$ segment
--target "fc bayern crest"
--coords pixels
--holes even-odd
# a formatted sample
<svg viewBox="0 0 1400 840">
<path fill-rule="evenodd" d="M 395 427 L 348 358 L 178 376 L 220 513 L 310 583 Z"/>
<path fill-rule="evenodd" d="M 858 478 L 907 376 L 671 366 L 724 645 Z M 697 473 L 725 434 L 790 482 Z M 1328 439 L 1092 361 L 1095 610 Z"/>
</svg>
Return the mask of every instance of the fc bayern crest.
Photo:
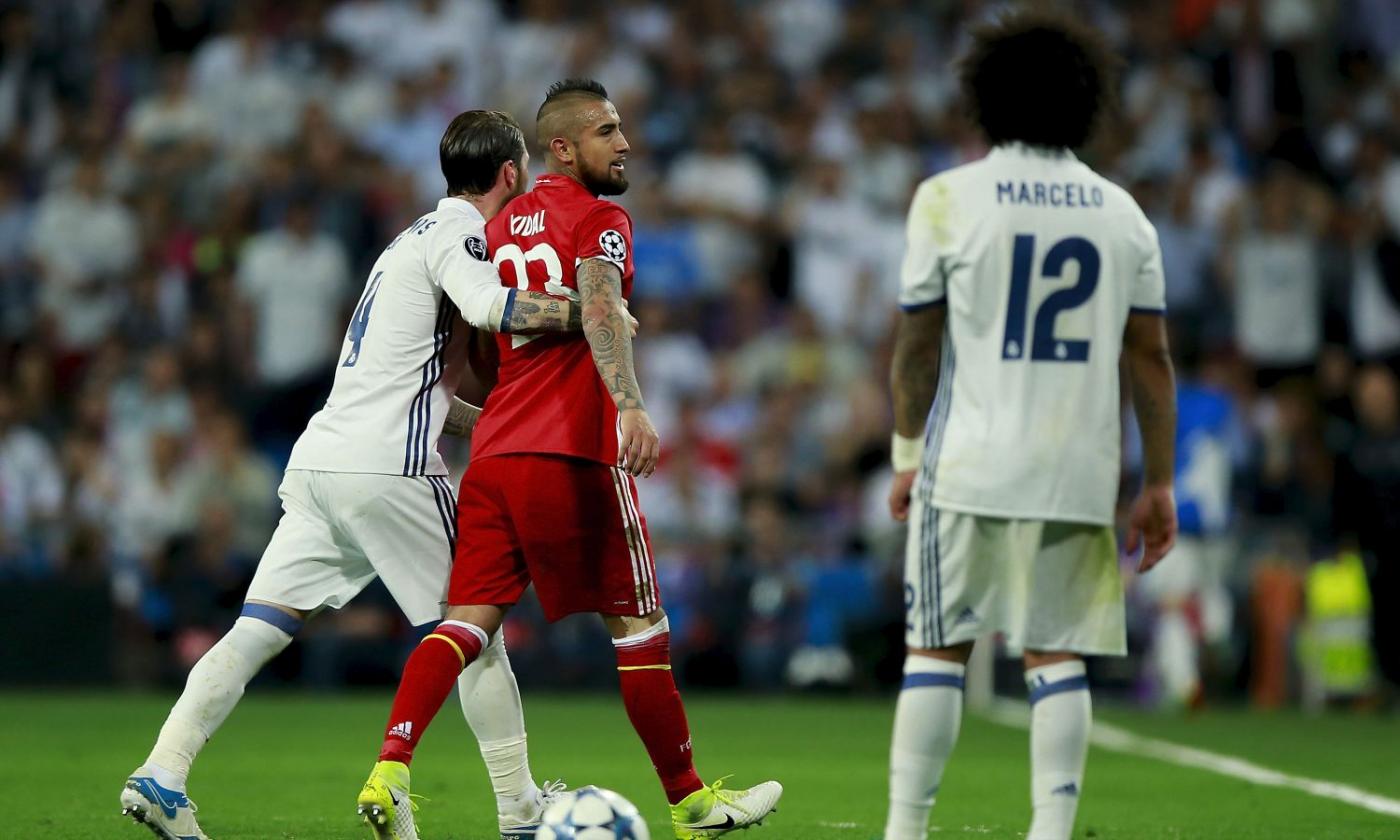
<svg viewBox="0 0 1400 840">
<path fill-rule="evenodd" d="M 469 236 L 465 241 L 465 248 L 470 255 L 478 260 L 483 261 L 487 261 L 487 246 L 484 240 L 476 236 Z"/>
<path fill-rule="evenodd" d="M 626 239 L 617 231 L 610 229 L 603 232 L 598 239 L 604 255 L 609 259 L 619 263 L 625 260 L 627 253 Z"/>
</svg>

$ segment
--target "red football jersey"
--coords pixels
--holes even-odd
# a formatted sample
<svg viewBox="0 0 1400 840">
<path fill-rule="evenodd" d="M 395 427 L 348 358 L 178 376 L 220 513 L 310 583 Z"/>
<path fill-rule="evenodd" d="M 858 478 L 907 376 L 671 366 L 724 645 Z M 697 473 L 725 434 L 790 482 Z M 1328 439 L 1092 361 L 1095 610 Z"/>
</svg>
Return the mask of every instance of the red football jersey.
<svg viewBox="0 0 1400 840">
<path fill-rule="evenodd" d="M 497 335 L 500 357 L 499 376 L 472 436 L 472 459 L 511 453 L 560 454 L 616 465 L 618 444 L 618 411 L 595 366 L 588 344 L 581 334 L 551 334 L 535 336 Z M 622 297 L 630 297 L 633 278 L 631 219 L 620 205 L 596 197 L 576 180 L 560 174 L 540 175 L 531 191 L 513 200 L 487 224 L 488 249 L 504 285 L 577 298 L 575 267 L 585 259 L 598 258 L 614 263 L 622 270 Z"/>
</svg>

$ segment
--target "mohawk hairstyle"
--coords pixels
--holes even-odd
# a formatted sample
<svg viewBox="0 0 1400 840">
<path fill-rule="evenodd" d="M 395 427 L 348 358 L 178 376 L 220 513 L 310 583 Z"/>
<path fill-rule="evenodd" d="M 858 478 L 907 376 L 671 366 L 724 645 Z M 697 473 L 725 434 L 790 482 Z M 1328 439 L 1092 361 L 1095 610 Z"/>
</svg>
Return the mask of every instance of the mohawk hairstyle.
<svg viewBox="0 0 1400 840">
<path fill-rule="evenodd" d="M 571 77 L 553 83 L 548 89 L 546 96 L 537 113 L 537 120 L 543 118 L 552 105 L 560 100 L 576 97 L 599 99 L 609 99 L 608 94 L 604 86 L 595 80 L 589 78 Z"/>
<path fill-rule="evenodd" d="M 1020 141 L 1034 146 L 1079 148 L 1088 142 L 1101 116 L 1112 105 L 1119 61 L 1096 31 L 1062 12 L 1040 8 L 1023 8 L 971 29 L 972 44 L 959 63 L 959 76 L 966 107 L 973 122 L 980 126 L 991 144 Z"/>
</svg>

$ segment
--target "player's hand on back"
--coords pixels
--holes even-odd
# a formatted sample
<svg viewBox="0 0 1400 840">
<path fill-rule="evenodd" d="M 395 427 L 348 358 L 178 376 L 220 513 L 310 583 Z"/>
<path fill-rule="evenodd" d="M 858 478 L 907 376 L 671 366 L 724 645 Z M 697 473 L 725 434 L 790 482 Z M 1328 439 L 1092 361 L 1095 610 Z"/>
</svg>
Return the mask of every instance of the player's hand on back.
<svg viewBox="0 0 1400 840">
<path fill-rule="evenodd" d="M 891 514 L 896 521 L 907 521 L 911 500 L 912 489 L 918 470 L 908 470 L 895 473 L 889 497 L 889 503 Z"/>
<path fill-rule="evenodd" d="M 481 409 L 454 396 L 444 423 L 443 430 L 444 434 L 460 437 L 465 437 L 470 435 L 481 415 Z"/>
<path fill-rule="evenodd" d="M 1142 556 L 1138 566 L 1138 573 L 1145 573 L 1161 561 L 1174 545 L 1178 527 L 1174 495 L 1171 485 L 1145 485 L 1131 508 L 1126 546 L 1130 554 L 1135 554 L 1141 546 Z"/>
<path fill-rule="evenodd" d="M 634 477 L 648 477 L 655 471 L 659 458 L 659 435 L 645 409 L 628 409 L 620 412 L 622 438 L 618 449 L 618 465 Z"/>
</svg>

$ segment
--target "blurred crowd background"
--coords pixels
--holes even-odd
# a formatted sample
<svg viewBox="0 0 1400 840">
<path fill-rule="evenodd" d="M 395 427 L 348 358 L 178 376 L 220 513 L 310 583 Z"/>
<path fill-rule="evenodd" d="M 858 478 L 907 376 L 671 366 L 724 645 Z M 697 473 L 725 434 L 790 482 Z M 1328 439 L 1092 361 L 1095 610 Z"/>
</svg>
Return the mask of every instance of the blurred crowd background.
<svg viewBox="0 0 1400 840">
<path fill-rule="evenodd" d="M 632 148 L 627 205 L 635 222 L 637 352 L 645 394 L 666 448 L 663 469 L 640 485 L 684 680 L 696 686 L 871 688 L 893 678 L 902 655 L 902 530 L 888 517 L 888 363 L 906 204 L 920 179 L 987 151 L 963 116 L 952 68 L 969 25 L 1001 7 L 977 0 L 620 0 L 600 5 L 547 0 L 39 0 L 0 3 L 0 603 L 7 615 L 0 681 L 171 685 L 236 616 L 246 582 L 279 515 L 276 490 L 290 445 L 323 398 L 365 272 L 385 244 L 443 194 L 436 144 L 449 119 L 465 108 L 507 108 L 527 129 L 549 82 L 578 73 L 602 80 L 620 109 Z M 1178 488 L 1184 544 L 1158 573 L 1136 581 L 1125 558 L 1133 656 L 1096 665 L 1101 682 L 1143 702 L 1177 704 L 1244 695 L 1260 705 L 1385 702 L 1400 674 L 1400 137 L 1400 4 L 1386 0 L 1086 0 L 1062 4 L 1099 28 L 1124 58 L 1119 105 L 1083 159 L 1133 190 L 1161 235 L 1182 404 Z M 321 686 L 389 682 L 415 636 L 380 589 L 339 613 L 318 618 L 269 679 Z M 524 685 L 611 683 L 611 651 L 588 616 L 549 627 L 528 607 L 512 617 L 508 640 Z M 1125 500 L 1137 482 L 1131 413 L 1125 409 Z M 443 451 L 459 476 L 469 449 L 445 441 Z"/>
</svg>

